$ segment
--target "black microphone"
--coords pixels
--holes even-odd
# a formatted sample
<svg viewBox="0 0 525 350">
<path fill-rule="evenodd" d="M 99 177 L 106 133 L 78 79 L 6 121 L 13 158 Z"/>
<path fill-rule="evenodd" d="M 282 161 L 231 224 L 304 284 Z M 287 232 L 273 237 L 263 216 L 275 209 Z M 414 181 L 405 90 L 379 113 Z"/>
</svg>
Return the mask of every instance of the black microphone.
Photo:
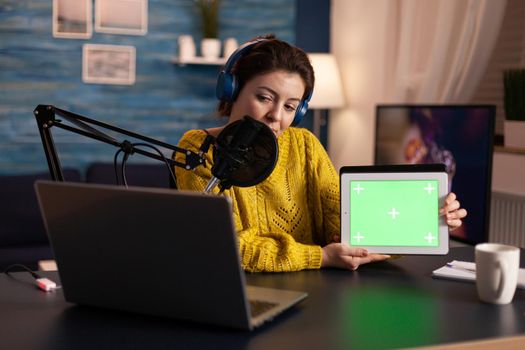
<svg viewBox="0 0 525 350">
<path fill-rule="evenodd" d="M 218 136 L 214 145 L 213 157 L 214 163 L 211 170 L 213 175 L 203 192 L 210 193 L 218 184 L 221 192 L 233 186 L 243 187 L 247 187 L 255 185 L 266 179 L 272 172 L 276 164 L 278 156 L 278 149 L 277 138 L 270 128 L 263 123 L 256 120 L 246 115 L 243 119 L 234 122 L 226 126 Z"/>
</svg>

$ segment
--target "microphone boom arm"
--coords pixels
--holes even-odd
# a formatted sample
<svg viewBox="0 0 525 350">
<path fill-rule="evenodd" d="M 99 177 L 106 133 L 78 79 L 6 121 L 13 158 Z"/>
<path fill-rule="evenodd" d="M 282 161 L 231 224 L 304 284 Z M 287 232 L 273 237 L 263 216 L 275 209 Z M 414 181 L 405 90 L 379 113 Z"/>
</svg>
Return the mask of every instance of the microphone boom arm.
<svg viewBox="0 0 525 350">
<path fill-rule="evenodd" d="M 60 162 L 51 131 L 51 127 L 56 127 L 121 148 L 125 152 L 130 153 L 137 153 L 150 158 L 167 162 L 171 167 L 176 166 L 191 170 L 195 169 L 198 165 L 205 165 L 205 160 L 203 154 L 206 153 L 209 147 L 213 141 L 212 137 L 206 139 L 200 149 L 198 154 L 192 151 L 187 150 L 120 128 L 55 107 L 51 105 L 38 105 L 33 112 L 35 116 L 42 141 L 51 176 L 54 181 L 64 181 L 64 178 Z M 180 153 L 185 154 L 185 162 L 181 163 L 170 158 L 165 158 L 156 153 L 151 152 L 137 148 L 129 148 L 130 143 L 126 140 L 120 142 L 112 137 L 102 132 L 91 125 L 99 127 L 162 147 Z M 77 127 L 65 124 L 59 119 L 57 119 L 55 115 L 62 117 Z"/>
</svg>

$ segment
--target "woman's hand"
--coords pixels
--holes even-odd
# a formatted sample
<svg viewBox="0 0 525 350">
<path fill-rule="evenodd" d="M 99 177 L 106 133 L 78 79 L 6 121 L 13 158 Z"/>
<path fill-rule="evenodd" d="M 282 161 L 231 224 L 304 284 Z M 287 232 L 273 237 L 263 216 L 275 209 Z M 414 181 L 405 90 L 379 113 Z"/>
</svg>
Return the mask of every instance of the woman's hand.
<svg viewBox="0 0 525 350">
<path fill-rule="evenodd" d="M 375 254 L 369 254 L 367 250 L 362 248 L 352 248 L 345 244 L 339 243 L 330 243 L 322 248 L 322 259 L 321 268 L 332 267 L 352 270 L 356 270 L 360 265 L 377 261 L 383 261 L 391 257 L 389 255 Z"/>
<path fill-rule="evenodd" d="M 460 202 L 456 199 L 456 195 L 452 192 L 450 192 L 445 199 L 445 205 L 440 209 L 439 214 L 441 216 L 445 216 L 445 219 L 450 231 L 459 228 L 462 224 L 462 219 L 467 216 L 467 211 L 460 207 Z"/>
</svg>

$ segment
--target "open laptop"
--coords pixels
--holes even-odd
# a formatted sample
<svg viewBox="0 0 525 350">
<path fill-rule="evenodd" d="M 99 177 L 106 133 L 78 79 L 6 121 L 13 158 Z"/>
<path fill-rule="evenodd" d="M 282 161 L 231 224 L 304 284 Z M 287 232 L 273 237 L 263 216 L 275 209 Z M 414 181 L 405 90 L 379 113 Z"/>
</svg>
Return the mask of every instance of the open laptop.
<svg viewBox="0 0 525 350">
<path fill-rule="evenodd" d="M 229 197 L 163 189 L 141 188 L 125 188 L 113 186 L 44 181 L 37 181 L 35 186 L 41 211 L 57 264 L 66 301 L 75 303 L 168 317 L 249 330 L 260 325 L 306 297 L 307 293 L 247 286 L 241 265 Z"/>
</svg>

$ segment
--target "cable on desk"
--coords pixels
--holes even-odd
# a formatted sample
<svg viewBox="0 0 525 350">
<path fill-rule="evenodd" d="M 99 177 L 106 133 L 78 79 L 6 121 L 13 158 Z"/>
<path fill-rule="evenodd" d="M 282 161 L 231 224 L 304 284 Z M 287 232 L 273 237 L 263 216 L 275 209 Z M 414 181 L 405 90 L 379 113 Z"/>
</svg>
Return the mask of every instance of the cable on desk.
<svg viewBox="0 0 525 350">
<path fill-rule="evenodd" d="M 45 277 L 43 277 L 26 266 L 21 264 L 12 264 L 6 268 L 3 272 L 4 273 L 9 276 L 14 277 L 10 275 L 11 270 L 16 268 L 20 268 L 31 274 L 31 275 L 36 281 L 38 288 L 42 290 L 47 292 L 54 291 L 57 289 L 61 288 L 61 286 L 57 286 L 55 282 Z"/>
</svg>

